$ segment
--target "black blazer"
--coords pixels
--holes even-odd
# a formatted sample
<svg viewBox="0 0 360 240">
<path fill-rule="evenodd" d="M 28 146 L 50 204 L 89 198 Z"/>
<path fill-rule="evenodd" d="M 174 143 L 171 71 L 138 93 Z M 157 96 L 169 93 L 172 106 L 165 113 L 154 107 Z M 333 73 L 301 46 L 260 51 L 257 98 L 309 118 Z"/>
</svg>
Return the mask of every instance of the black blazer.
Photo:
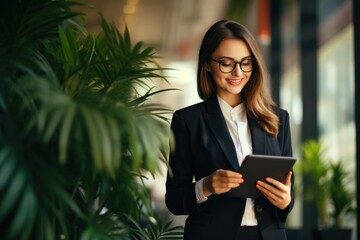
<svg viewBox="0 0 360 240">
<path fill-rule="evenodd" d="M 239 167 L 236 155 L 236 151 L 216 97 L 211 97 L 205 101 L 177 111 L 174 113 L 171 125 L 175 138 L 175 149 L 170 155 L 169 161 L 170 167 L 166 183 L 166 205 L 171 212 L 176 215 L 188 215 L 185 225 L 184 239 L 200 240 L 225 239 L 235 239 L 236 233 L 240 225 L 245 206 L 246 198 L 229 198 L 226 193 L 218 195 L 210 195 L 207 201 L 200 204 L 196 203 L 195 182 L 212 173 L 217 169 L 224 169 L 236 171 Z M 253 153 L 258 154 L 292 156 L 292 151 L 288 112 L 278 108 L 277 112 L 280 120 L 279 133 L 277 137 L 272 137 L 263 131 L 255 119 L 248 117 L 248 121 L 252 137 Z M 292 192 L 292 201 L 287 209 L 281 210 L 274 206 L 265 198 L 255 198 L 255 212 L 262 235 L 264 240 L 279 240 L 286 239 L 285 230 L 285 221 L 294 204 L 294 197 Z"/>
</svg>

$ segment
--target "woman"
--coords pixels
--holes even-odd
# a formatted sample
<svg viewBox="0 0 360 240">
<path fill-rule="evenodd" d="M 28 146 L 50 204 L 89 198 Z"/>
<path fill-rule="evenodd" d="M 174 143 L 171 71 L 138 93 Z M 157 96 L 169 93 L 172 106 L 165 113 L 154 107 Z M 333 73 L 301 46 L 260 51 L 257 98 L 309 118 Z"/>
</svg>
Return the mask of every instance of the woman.
<svg viewBox="0 0 360 240">
<path fill-rule="evenodd" d="M 294 204 L 294 197 L 292 188 L 294 179 L 290 171 L 284 184 L 268 177 L 265 181 L 258 181 L 257 186 L 264 196 L 256 199 L 234 198 L 227 195 L 228 191 L 241 185 L 245 180 L 236 172 L 246 155 L 253 154 L 291 156 L 292 152 L 288 112 L 277 107 L 266 90 L 267 75 L 263 58 L 253 36 L 245 27 L 235 22 L 222 20 L 216 23 L 205 34 L 199 53 L 197 81 L 199 97 L 205 101 L 177 111 L 173 115 L 171 127 L 175 137 L 175 148 L 169 158 L 170 170 L 166 184 L 166 205 L 174 215 L 188 215 L 185 226 L 184 239 L 205 240 L 214 239 L 248 239 L 279 240 L 286 239 L 284 225 L 287 217 Z"/>
</svg>

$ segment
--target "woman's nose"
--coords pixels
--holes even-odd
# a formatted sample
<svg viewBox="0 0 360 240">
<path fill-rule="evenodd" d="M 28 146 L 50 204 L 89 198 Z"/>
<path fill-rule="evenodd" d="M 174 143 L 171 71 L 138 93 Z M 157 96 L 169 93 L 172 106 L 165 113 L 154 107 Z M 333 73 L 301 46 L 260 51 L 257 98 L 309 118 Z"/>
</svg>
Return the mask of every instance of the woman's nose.
<svg viewBox="0 0 360 240">
<path fill-rule="evenodd" d="M 235 65 L 235 67 L 233 71 L 232 70 L 232 75 L 237 76 L 239 76 L 243 74 L 243 72 L 240 66 L 240 64 L 238 61 Z"/>
</svg>

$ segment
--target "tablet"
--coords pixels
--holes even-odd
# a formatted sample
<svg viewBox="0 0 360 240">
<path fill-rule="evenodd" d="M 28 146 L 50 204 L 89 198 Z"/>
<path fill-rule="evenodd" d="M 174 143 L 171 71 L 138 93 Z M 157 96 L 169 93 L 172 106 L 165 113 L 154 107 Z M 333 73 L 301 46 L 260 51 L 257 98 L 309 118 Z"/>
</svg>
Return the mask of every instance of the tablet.
<svg viewBox="0 0 360 240">
<path fill-rule="evenodd" d="M 233 189 L 228 192 L 228 196 L 232 197 L 253 198 L 264 197 L 262 193 L 256 188 L 256 182 L 259 180 L 265 181 L 265 177 L 270 177 L 282 182 L 285 183 L 286 177 L 289 172 L 292 168 L 296 161 L 296 159 L 292 157 L 277 156 L 263 155 L 249 155 L 245 157 L 245 158 L 238 172 L 242 174 L 244 181 L 239 187 Z"/>
</svg>

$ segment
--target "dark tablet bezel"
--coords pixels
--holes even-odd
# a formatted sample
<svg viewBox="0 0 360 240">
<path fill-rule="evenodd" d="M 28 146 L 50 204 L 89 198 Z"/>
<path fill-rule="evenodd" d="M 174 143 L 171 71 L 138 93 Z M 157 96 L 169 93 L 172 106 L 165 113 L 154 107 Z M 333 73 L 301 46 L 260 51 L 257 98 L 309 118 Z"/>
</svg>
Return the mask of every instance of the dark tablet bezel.
<svg viewBox="0 0 360 240">
<path fill-rule="evenodd" d="M 260 191 L 256 187 L 256 183 L 259 179 L 265 181 L 265 177 L 270 177 L 282 182 L 285 183 L 286 177 L 289 172 L 292 168 L 296 161 L 296 159 L 292 157 L 279 156 L 263 155 L 256 155 L 255 154 L 246 156 L 238 172 L 243 175 L 244 181 L 240 186 L 231 190 L 227 193 L 229 197 L 253 198 L 264 197 Z"/>
</svg>

